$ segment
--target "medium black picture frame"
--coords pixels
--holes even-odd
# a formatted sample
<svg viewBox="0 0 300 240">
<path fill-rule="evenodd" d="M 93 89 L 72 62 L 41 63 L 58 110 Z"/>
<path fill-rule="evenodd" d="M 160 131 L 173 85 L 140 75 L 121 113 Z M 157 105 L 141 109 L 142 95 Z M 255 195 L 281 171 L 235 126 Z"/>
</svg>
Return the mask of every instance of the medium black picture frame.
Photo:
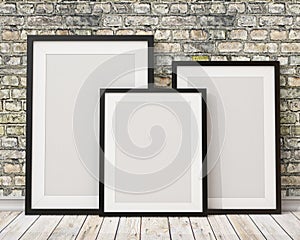
<svg viewBox="0 0 300 240">
<path fill-rule="evenodd" d="M 205 162 L 207 150 L 207 133 L 206 126 L 207 122 L 206 117 L 206 89 L 178 89 L 174 90 L 165 88 L 150 88 L 148 89 L 100 89 L 100 133 L 100 176 L 99 191 L 100 195 L 99 204 L 100 208 L 99 213 L 100 216 L 111 216 L 109 217 L 126 216 L 130 217 L 137 216 L 158 217 L 175 216 L 199 216 L 197 217 L 207 216 L 207 183 L 206 164 L 203 164 Z M 129 212 L 105 212 L 104 205 L 105 198 L 104 200 L 105 193 L 104 189 L 105 185 L 105 143 L 105 103 L 105 94 L 108 93 L 173 93 L 171 92 L 188 93 L 201 93 L 202 95 L 202 157 L 202 190 L 203 188 L 202 196 L 203 212 Z"/>
<path fill-rule="evenodd" d="M 107 42 L 139 41 L 146 42 L 148 46 L 148 85 L 150 86 L 154 84 L 154 69 L 153 71 L 154 59 L 153 51 L 154 43 L 154 37 L 151 35 L 137 35 L 133 36 L 125 35 L 122 36 L 96 35 L 66 36 L 50 35 L 27 35 L 27 93 L 26 98 L 27 102 L 26 119 L 26 183 L 25 206 L 25 215 L 88 215 L 99 215 L 99 209 L 80 208 L 76 209 L 77 208 L 33 208 L 32 203 L 32 154 L 33 136 L 32 129 L 34 124 L 33 119 L 33 102 L 36 98 L 36 94 L 33 90 L 33 84 L 35 80 L 33 78 L 33 73 L 35 66 L 33 66 L 34 62 L 34 43 L 37 42 L 101 42 L 109 41 Z M 95 159 L 96 162 L 99 159 Z"/>
<path fill-rule="evenodd" d="M 273 130 L 275 134 L 275 139 L 273 143 L 275 147 L 275 156 L 274 160 L 275 164 L 275 169 L 273 169 L 275 173 L 275 195 L 276 207 L 268 209 L 258 208 L 257 209 L 253 208 L 214 208 L 210 208 L 208 203 L 208 214 L 281 214 L 281 183 L 280 179 L 281 175 L 280 168 L 280 63 L 277 61 L 210 61 L 174 61 L 172 64 L 172 88 L 177 89 L 189 89 L 187 88 L 181 88 L 178 85 L 178 68 L 188 66 L 186 67 L 191 67 L 195 66 L 202 67 L 212 66 L 219 67 L 227 67 L 225 66 L 234 67 L 272 67 L 273 69 L 274 78 L 272 83 L 274 87 L 274 116 L 275 122 Z M 199 82 L 196 87 L 206 87 Z M 207 101 L 210 102 L 209 95 Z M 207 89 L 208 93 L 211 89 Z M 232 91 L 239 91 L 236 89 Z M 251 150 L 255 151 L 254 149 Z"/>
</svg>

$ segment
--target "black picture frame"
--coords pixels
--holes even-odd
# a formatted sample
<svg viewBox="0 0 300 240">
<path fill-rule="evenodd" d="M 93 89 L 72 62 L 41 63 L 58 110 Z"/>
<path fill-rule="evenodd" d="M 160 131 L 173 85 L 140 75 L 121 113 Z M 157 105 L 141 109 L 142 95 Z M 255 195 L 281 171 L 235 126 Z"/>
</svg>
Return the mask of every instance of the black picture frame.
<svg viewBox="0 0 300 240">
<path fill-rule="evenodd" d="M 274 67 L 274 85 L 275 93 L 274 91 L 275 101 L 274 99 L 275 105 L 275 130 L 275 143 L 276 156 L 274 161 L 276 161 L 275 165 L 276 183 L 276 208 L 270 209 L 251 209 L 253 208 L 245 209 L 212 209 L 208 208 L 208 215 L 223 214 L 281 214 L 281 180 L 280 161 L 280 65 L 279 61 L 173 61 L 172 66 L 172 88 L 178 90 L 177 77 L 177 68 L 180 66 L 221 66 L 219 67 L 228 66 L 232 67 L 237 66 L 269 66 Z"/>
<path fill-rule="evenodd" d="M 75 36 L 41 35 L 27 35 L 27 91 L 26 98 L 27 102 L 26 119 L 26 174 L 25 215 L 30 215 L 99 215 L 99 209 L 62 209 L 58 208 L 54 209 L 40 209 L 32 208 L 32 125 L 33 127 L 32 117 L 33 111 L 32 106 L 34 97 L 33 88 L 33 71 L 34 67 L 33 64 L 34 42 L 41 41 L 43 42 L 48 41 L 56 42 L 69 41 L 73 42 L 76 41 L 103 41 L 142 41 L 147 42 L 148 46 L 148 85 L 151 86 L 154 84 L 154 54 L 153 50 L 154 46 L 154 37 L 151 35 L 102 35 L 79 35 Z"/>
<path fill-rule="evenodd" d="M 127 89 L 100 89 L 100 133 L 100 173 L 99 194 L 100 192 L 99 204 L 100 208 L 99 213 L 100 216 L 104 216 L 117 217 L 126 216 L 131 217 L 136 216 L 159 217 L 176 216 L 180 217 L 185 216 L 193 216 L 198 217 L 207 216 L 207 181 L 206 166 L 204 163 L 206 158 L 207 150 L 207 135 L 206 102 L 206 89 L 180 89 L 176 90 L 165 88 L 131 89 Z M 105 94 L 108 93 L 170 93 L 174 92 L 185 93 L 202 93 L 202 172 L 203 177 L 202 182 L 203 195 L 202 196 L 203 212 L 105 212 L 104 207 L 104 177 L 105 171 L 104 173 L 105 158 L 104 154 L 105 150 Z"/>
</svg>

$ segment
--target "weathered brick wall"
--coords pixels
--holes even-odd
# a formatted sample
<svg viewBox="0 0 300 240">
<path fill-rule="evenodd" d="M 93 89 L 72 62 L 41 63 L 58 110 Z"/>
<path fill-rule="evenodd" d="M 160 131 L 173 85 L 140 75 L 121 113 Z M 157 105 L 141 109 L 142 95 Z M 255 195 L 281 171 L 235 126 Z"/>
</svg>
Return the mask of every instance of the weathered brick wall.
<svg viewBox="0 0 300 240">
<path fill-rule="evenodd" d="M 290 1 L 231 1 L 203 1 L 191 0 L 178 2 L 169 0 L 153 1 L 146 0 L 102 1 L 62 1 L 49 0 L 44 3 L 35 0 L 23 1 L 11 1 L 0 2 L 0 147 L 0 196 L 24 196 L 25 132 L 25 122 L 26 100 L 25 94 L 26 80 L 26 34 L 78 34 L 82 35 L 91 34 L 95 35 L 106 34 L 154 34 L 156 43 L 156 84 L 160 86 L 170 86 L 170 67 L 172 60 L 191 60 L 193 56 L 202 56 L 201 60 L 279 60 L 281 64 L 281 94 L 282 176 L 283 196 L 300 196 L 300 76 L 300 41 L 300 2 L 296 0 Z"/>
</svg>

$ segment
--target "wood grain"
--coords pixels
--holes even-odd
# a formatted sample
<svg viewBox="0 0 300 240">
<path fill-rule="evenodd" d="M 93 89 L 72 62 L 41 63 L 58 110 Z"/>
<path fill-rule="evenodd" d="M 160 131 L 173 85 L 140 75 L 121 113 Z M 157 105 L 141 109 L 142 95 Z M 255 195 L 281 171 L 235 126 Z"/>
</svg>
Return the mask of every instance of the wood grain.
<svg viewBox="0 0 300 240">
<path fill-rule="evenodd" d="M 97 236 L 100 230 L 101 225 L 103 221 L 103 218 L 98 216 L 88 216 L 81 229 L 77 237 L 76 236 L 76 240 L 92 239 L 96 239 Z"/>
<path fill-rule="evenodd" d="M 214 240 L 216 239 L 208 221 L 206 217 L 190 217 L 190 220 L 191 224 L 194 234 L 195 239 L 198 240 L 206 239 L 209 240 Z"/>
<path fill-rule="evenodd" d="M 62 218 L 62 216 L 40 216 L 38 220 L 29 228 L 21 238 L 22 240 L 47 239 L 51 234 Z"/>
<path fill-rule="evenodd" d="M 217 239 L 227 240 L 239 240 L 239 239 L 235 231 L 232 226 L 228 220 L 226 216 L 222 215 L 211 215 L 213 216 L 208 216 L 208 219 L 212 227 L 214 233 Z"/>
<path fill-rule="evenodd" d="M 60 223 L 58 225 L 54 230 L 48 239 L 61 239 L 68 240 L 75 239 L 84 222 L 86 218 L 86 216 L 78 216 L 74 215 L 76 216 L 64 216 Z"/>
<path fill-rule="evenodd" d="M 300 212 L 293 212 L 293 213 L 300 221 Z"/>
<path fill-rule="evenodd" d="M 27 216 L 20 212 L 0 211 L 0 239 L 19 239 L 23 240 L 48 239 L 75 239 L 128 240 L 171 240 L 185 239 L 194 240 L 206 239 L 213 240 L 220 239 L 224 240 L 249 239 L 292 240 L 290 239 L 300 240 L 300 212 L 286 212 L 281 215 L 212 215 L 207 218 L 203 217 L 173 217 L 168 219 L 167 217 L 130 217 L 114 218 L 112 217 L 104 218 L 97 216 L 35 216 L 31 215 Z"/>
<path fill-rule="evenodd" d="M 8 225 L 20 214 L 21 214 L 21 212 L 11 211 L 2 211 L 4 212 L 0 212 L 0 232 Z"/>
<path fill-rule="evenodd" d="M 300 240 L 300 221 L 290 212 L 286 212 L 281 214 L 276 215 L 272 215 L 272 216 L 279 225 L 288 233 L 290 237 L 296 240 Z"/>
<path fill-rule="evenodd" d="M 166 240 L 170 239 L 169 228 L 168 220 L 166 217 L 162 217 L 146 218 L 142 217 L 141 232 L 141 240 Z"/>
<path fill-rule="evenodd" d="M 99 239 L 104 240 L 113 240 L 115 237 L 119 222 L 119 217 L 105 217 L 102 224 L 99 234 L 97 238 L 99 240 Z"/>
<path fill-rule="evenodd" d="M 169 220 L 170 225 L 171 239 L 173 240 L 177 240 L 182 239 L 187 240 L 194 239 L 191 225 L 189 220 L 188 217 L 170 217 Z"/>
<path fill-rule="evenodd" d="M 228 218 L 241 240 L 253 239 L 254 240 L 263 240 L 265 239 L 261 232 L 259 230 L 248 215 L 229 215 Z"/>
<path fill-rule="evenodd" d="M 270 215 L 250 215 L 251 219 L 252 219 L 263 234 L 267 239 L 274 240 L 289 240 L 291 239 L 285 232 L 275 221 Z"/>
<path fill-rule="evenodd" d="M 140 238 L 140 228 L 141 218 L 139 217 L 121 217 L 120 220 L 117 234 L 116 239 L 119 240 L 139 240 Z"/>
<path fill-rule="evenodd" d="M 0 239 L 19 239 L 26 231 L 39 217 L 39 216 L 32 215 L 30 216 L 25 216 L 24 213 L 22 213 L 9 224 L 0 234 Z"/>
</svg>

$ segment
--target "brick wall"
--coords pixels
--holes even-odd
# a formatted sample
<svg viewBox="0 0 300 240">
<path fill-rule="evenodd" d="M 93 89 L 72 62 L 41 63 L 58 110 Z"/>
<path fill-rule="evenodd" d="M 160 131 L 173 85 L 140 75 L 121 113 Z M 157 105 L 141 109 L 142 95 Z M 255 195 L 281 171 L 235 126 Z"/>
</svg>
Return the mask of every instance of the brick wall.
<svg viewBox="0 0 300 240">
<path fill-rule="evenodd" d="M 300 196 L 300 54 L 300 2 L 296 0 L 286 1 L 240 1 L 204 1 L 191 0 L 178 2 L 169 0 L 153 1 L 146 0 L 102 1 L 79 1 L 49 0 L 44 3 L 35 0 L 21 1 L 9 1 L 0 2 L 0 144 L 0 196 L 24 196 L 25 155 L 26 67 L 26 34 L 56 34 L 60 35 L 75 34 L 83 35 L 118 34 L 154 34 L 156 57 L 155 81 L 158 86 L 170 86 L 171 82 L 170 75 L 172 60 L 191 60 L 193 56 L 202 56 L 201 60 L 279 60 L 281 64 L 281 120 L 282 166 L 281 164 L 283 196 Z"/>
</svg>

